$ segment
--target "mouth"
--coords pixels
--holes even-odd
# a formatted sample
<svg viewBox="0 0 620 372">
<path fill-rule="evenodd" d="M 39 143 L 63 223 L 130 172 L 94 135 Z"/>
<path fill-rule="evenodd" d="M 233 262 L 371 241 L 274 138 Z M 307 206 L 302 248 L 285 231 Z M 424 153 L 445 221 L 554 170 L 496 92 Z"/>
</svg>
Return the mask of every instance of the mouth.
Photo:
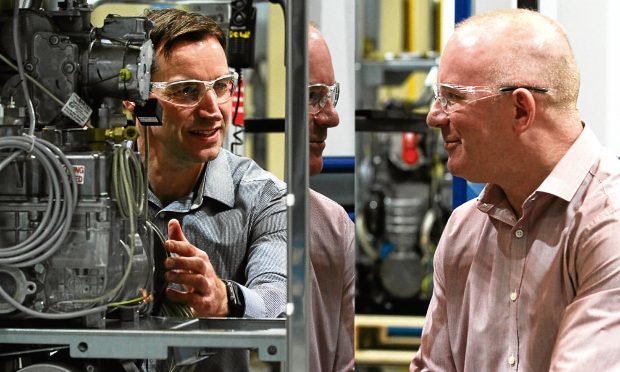
<svg viewBox="0 0 620 372">
<path fill-rule="evenodd" d="M 450 150 L 454 149 L 456 147 L 461 144 L 461 141 L 457 139 L 444 139 L 444 148 L 449 151 Z"/>
<path fill-rule="evenodd" d="M 220 128 L 218 127 L 214 128 L 201 130 L 190 130 L 189 133 L 193 135 L 201 136 L 210 137 L 214 135 L 219 132 Z"/>
</svg>

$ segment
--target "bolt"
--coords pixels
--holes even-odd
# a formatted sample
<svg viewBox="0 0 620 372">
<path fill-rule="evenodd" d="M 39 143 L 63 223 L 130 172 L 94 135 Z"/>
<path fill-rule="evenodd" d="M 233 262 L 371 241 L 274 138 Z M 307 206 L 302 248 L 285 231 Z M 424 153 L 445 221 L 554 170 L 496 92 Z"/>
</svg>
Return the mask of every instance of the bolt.
<svg viewBox="0 0 620 372">
<path fill-rule="evenodd" d="M 32 72 L 34 69 L 34 65 L 31 63 L 27 63 L 24 65 L 24 69 L 29 72 Z"/>
<path fill-rule="evenodd" d="M 75 71 L 75 67 L 72 63 L 68 62 L 63 65 L 63 71 L 66 73 L 73 73 Z"/>
<path fill-rule="evenodd" d="M 80 342 L 77 347 L 79 351 L 84 352 L 86 352 L 88 350 L 88 346 L 86 342 Z"/>
<path fill-rule="evenodd" d="M 60 42 L 60 38 L 56 35 L 51 35 L 49 39 L 50 44 L 55 45 L 56 45 Z"/>
<path fill-rule="evenodd" d="M 95 367 L 93 365 L 89 364 L 87 365 L 86 366 L 86 371 L 89 372 L 95 372 Z"/>
<path fill-rule="evenodd" d="M 267 350 L 268 354 L 273 355 L 277 354 L 278 351 L 276 346 L 272 345 L 270 345 Z"/>
<path fill-rule="evenodd" d="M 38 312 L 40 312 L 44 310 L 45 305 L 43 301 L 36 301 L 33 306 L 34 310 Z"/>
<path fill-rule="evenodd" d="M 34 267 L 34 271 L 39 274 L 43 274 L 46 270 L 45 266 L 43 264 L 39 263 L 37 263 Z"/>
</svg>

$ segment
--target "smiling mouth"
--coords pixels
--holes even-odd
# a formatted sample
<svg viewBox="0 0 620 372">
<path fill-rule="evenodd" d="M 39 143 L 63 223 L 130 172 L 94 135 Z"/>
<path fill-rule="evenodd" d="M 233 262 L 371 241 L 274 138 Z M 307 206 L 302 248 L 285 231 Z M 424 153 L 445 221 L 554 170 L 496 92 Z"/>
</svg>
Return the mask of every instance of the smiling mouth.
<svg viewBox="0 0 620 372">
<path fill-rule="evenodd" d="M 190 133 L 195 135 L 206 136 L 211 136 L 215 134 L 219 131 L 219 128 L 213 128 L 215 129 L 205 130 L 191 130 Z"/>
</svg>

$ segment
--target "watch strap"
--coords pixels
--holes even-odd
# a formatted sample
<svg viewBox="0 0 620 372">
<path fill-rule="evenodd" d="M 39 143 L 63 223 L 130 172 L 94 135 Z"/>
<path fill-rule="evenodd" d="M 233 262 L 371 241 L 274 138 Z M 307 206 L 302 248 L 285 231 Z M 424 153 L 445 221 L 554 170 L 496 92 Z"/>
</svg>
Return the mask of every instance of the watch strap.
<svg viewBox="0 0 620 372">
<path fill-rule="evenodd" d="M 223 280 L 226 286 L 227 297 L 228 301 L 228 317 L 243 317 L 245 312 L 245 303 L 243 293 L 236 282 L 228 280 Z"/>
</svg>

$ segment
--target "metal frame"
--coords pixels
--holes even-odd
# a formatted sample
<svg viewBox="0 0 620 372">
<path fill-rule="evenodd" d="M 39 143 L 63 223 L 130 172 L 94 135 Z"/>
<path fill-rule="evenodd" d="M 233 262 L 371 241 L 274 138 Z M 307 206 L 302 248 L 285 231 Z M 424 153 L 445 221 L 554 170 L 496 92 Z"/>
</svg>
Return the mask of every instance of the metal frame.
<svg viewBox="0 0 620 372">
<path fill-rule="evenodd" d="M 71 357 L 76 358 L 150 359 L 166 359 L 169 347 L 182 348 L 203 348 L 207 347 L 257 349 L 260 360 L 282 362 L 286 360 L 286 336 L 284 319 L 262 319 L 196 318 L 192 319 L 182 318 L 142 318 L 136 323 L 131 322 L 113 323 L 105 329 L 58 329 L 36 328 L 0 328 L 0 344 L 68 345 Z M 6 345 L 0 349 L 7 351 Z"/>
<path fill-rule="evenodd" d="M 285 126 L 286 134 L 286 177 L 288 188 L 287 202 L 288 206 L 288 281 L 287 334 L 295 336 L 287 338 L 288 350 L 287 371 L 309 371 L 309 360 L 308 356 L 310 307 L 311 301 L 309 279 L 308 194 L 309 181 L 308 160 L 309 147 L 308 138 L 308 96 L 307 92 L 308 76 L 307 43 L 308 21 L 306 0 L 289 0 L 287 4 L 286 17 L 286 112 Z"/>
</svg>

